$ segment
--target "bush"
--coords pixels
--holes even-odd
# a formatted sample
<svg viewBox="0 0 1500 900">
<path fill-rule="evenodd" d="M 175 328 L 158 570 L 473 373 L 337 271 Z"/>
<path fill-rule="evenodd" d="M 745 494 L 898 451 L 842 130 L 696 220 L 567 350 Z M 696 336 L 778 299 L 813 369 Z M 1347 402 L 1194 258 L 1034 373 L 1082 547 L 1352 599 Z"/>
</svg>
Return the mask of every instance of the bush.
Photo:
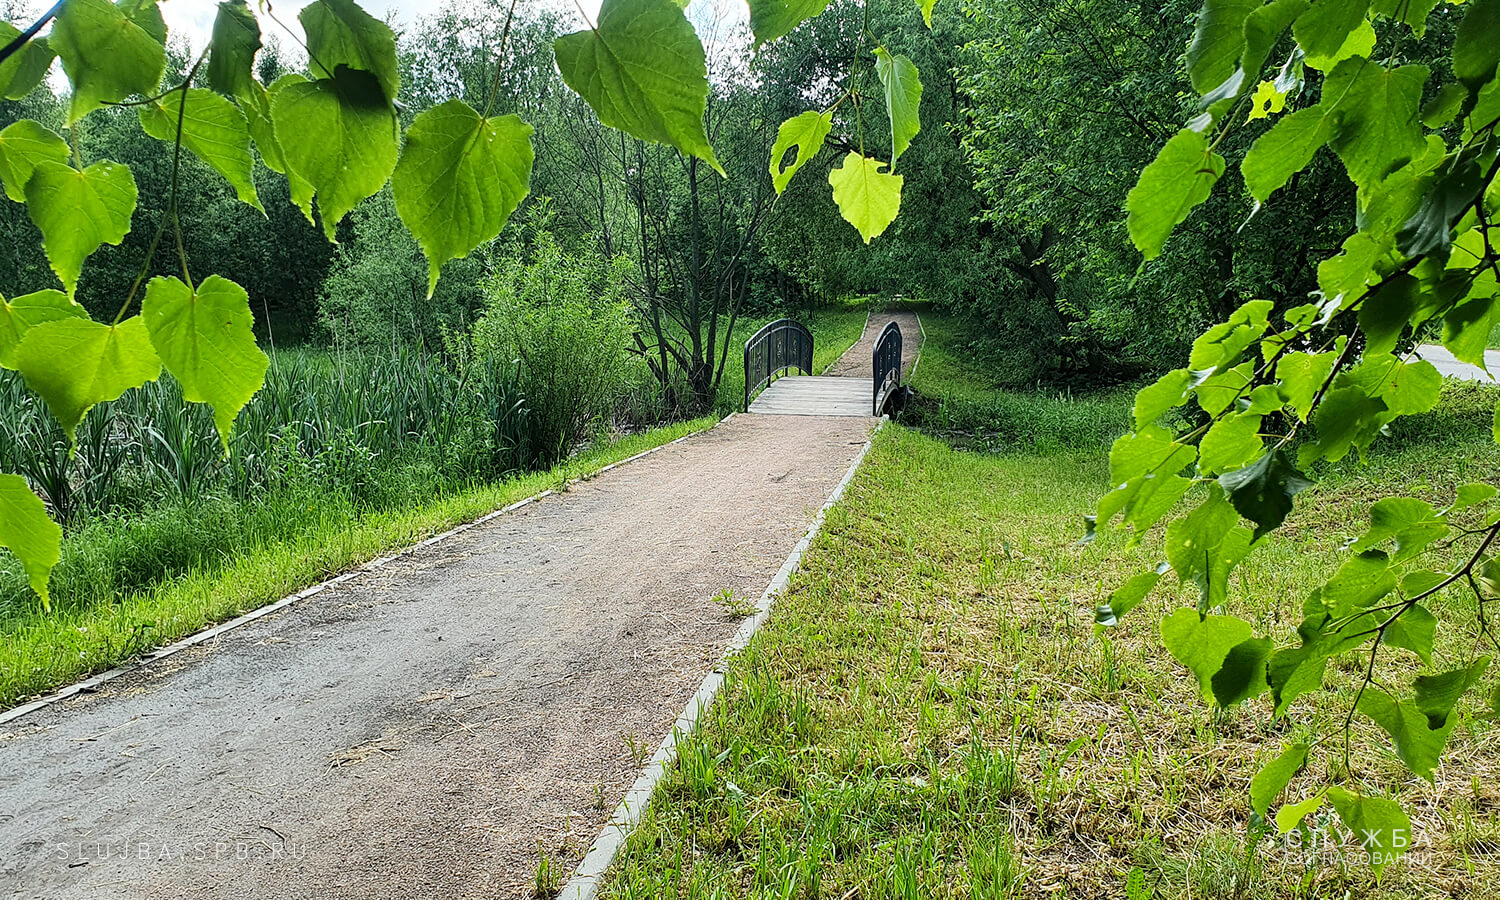
<svg viewBox="0 0 1500 900">
<path fill-rule="evenodd" d="M 567 455 L 576 444 L 614 415 L 634 384 L 638 383 L 639 361 L 628 351 L 635 328 L 633 310 L 623 291 L 630 264 L 623 258 L 609 260 L 587 249 L 565 252 L 549 231 L 538 227 L 527 259 L 508 259 L 497 264 L 497 271 L 484 282 L 486 305 L 471 334 L 475 359 L 490 365 L 514 362 L 520 387 L 530 413 L 533 447 L 544 466 Z"/>
</svg>

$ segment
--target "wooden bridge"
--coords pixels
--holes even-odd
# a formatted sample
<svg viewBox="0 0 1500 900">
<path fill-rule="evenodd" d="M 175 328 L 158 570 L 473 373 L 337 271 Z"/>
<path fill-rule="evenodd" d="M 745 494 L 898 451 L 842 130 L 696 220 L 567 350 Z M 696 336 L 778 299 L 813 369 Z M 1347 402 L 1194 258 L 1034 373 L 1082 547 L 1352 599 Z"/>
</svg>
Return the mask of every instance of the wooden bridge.
<svg viewBox="0 0 1500 900">
<path fill-rule="evenodd" d="M 813 373 L 813 337 L 806 327 L 792 319 L 780 319 L 765 326 L 745 343 L 745 385 L 744 408 L 747 412 L 772 415 L 877 417 L 885 413 L 910 367 L 903 368 L 903 324 L 920 335 L 920 323 L 912 312 L 872 316 L 861 339 L 822 375 Z"/>
</svg>

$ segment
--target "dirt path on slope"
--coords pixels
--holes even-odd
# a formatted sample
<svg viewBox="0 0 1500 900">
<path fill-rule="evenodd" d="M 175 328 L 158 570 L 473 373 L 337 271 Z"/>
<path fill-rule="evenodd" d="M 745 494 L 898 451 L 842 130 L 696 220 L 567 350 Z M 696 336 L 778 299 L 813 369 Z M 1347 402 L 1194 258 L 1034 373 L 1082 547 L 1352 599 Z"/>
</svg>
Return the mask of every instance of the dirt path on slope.
<svg viewBox="0 0 1500 900">
<path fill-rule="evenodd" d="M 824 374 L 828 376 L 873 378 L 872 363 L 874 344 L 888 322 L 895 321 L 901 330 L 903 342 L 902 367 L 903 380 L 910 371 L 918 355 L 922 341 L 922 333 L 917 315 L 911 312 L 898 310 L 884 313 L 878 312 L 872 314 L 859 341 L 852 346 Z"/>
<path fill-rule="evenodd" d="M 866 441 L 873 420 L 741 415 L 728 423 L 504 516 L 78 697 L 10 723 L 0 738 L 0 896 L 92 900 L 111 898 L 507 898 L 528 896 L 541 851 L 565 874 L 572 869 L 738 625 L 712 598 L 726 588 L 751 599 L 763 590 Z"/>
</svg>

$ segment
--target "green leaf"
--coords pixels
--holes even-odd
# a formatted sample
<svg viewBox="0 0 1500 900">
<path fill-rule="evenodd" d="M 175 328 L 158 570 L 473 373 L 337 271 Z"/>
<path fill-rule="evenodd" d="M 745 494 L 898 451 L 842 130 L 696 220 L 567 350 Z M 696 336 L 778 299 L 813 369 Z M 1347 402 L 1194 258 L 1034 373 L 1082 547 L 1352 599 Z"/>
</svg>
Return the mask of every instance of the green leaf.
<svg viewBox="0 0 1500 900">
<path fill-rule="evenodd" d="M 892 55 L 882 47 L 877 47 L 875 51 L 877 73 L 884 88 L 886 106 L 892 129 L 892 153 L 891 166 L 893 171 L 897 161 L 920 130 L 920 119 L 919 110 L 922 91 L 922 85 L 917 68 L 909 58 L 903 55 Z"/>
<path fill-rule="evenodd" d="M 334 241 L 337 223 L 362 199 L 379 191 L 393 171 L 397 160 L 396 117 L 372 74 L 342 67 L 335 78 L 289 83 L 272 95 L 272 110 L 276 133 L 297 135 L 299 139 L 282 144 L 285 162 L 314 192 L 326 237 Z"/>
<path fill-rule="evenodd" d="M 1391 570 L 1389 556 L 1378 549 L 1359 552 L 1344 562 L 1332 578 L 1327 581 L 1321 590 L 1320 601 L 1328 614 L 1337 619 L 1346 618 L 1358 609 L 1367 608 L 1396 590 L 1397 584 L 1395 573 Z"/>
<path fill-rule="evenodd" d="M 234 418 L 262 385 L 269 360 L 256 344 L 247 292 L 234 282 L 213 274 L 194 290 L 176 277 L 156 277 L 149 282 L 142 306 L 142 317 L 160 361 L 182 386 L 184 400 L 212 405 L 221 443 L 226 453 Z"/>
<path fill-rule="evenodd" d="M 25 202 L 25 187 L 37 165 L 43 162 L 66 163 L 70 152 L 65 140 L 36 121 L 23 118 L 0 131 L 0 179 L 7 197 L 16 202 Z"/>
<path fill-rule="evenodd" d="M 1252 300 L 1243 304 L 1234 311 L 1227 320 L 1208 329 L 1194 341 L 1190 355 L 1189 368 L 1196 370 L 1221 371 L 1238 363 L 1241 357 L 1265 332 L 1269 325 L 1269 316 L 1274 307 L 1272 301 Z"/>
<path fill-rule="evenodd" d="M 1200 442 L 1199 473 L 1205 475 L 1214 475 L 1243 467 L 1247 463 L 1261 455 L 1263 445 L 1259 431 L 1262 416 L 1253 414 L 1239 413 L 1221 418 L 1213 424 Z"/>
<path fill-rule="evenodd" d="M 1335 462 L 1347 455 L 1351 449 L 1367 449 L 1387 420 L 1385 404 L 1379 399 L 1370 397 L 1362 388 L 1351 386 L 1335 387 L 1326 394 L 1313 414 L 1312 422 L 1317 431 L 1317 441 L 1300 447 L 1298 459 L 1301 466 L 1305 467 L 1319 458 Z"/>
<path fill-rule="evenodd" d="M 1213 702 L 1212 678 L 1221 669 L 1230 650 L 1252 636 L 1250 624 L 1236 617 L 1213 615 L 1202 616 L 1194 609 L 1182 607 L 1163 619 L 1161 629 L 1164 644 L 1173 657 L 1192 671 L 1199 681 L 1201 692 L 1206 700 Z"/>
<path fill-rule="evenodd" d="M 62 7 L 55 20 L 50 39 L 51 46 L 59 55 L 73 88 L 67 121 L 71 124 L 106 103 L 125 99 L 133 94 L 150 95 L 156 91 L 164 74 L 166 57 L 164 46 L 107 0 L 68 0 Z"/>
<path fill-rule="evenodd" d="M 1386 281 L 1359 306 L 1358 322 L 1367 339 L 1366 352 L 1381 355 L 1392 353 L 1412 316 L 1417 312 L 1422 300 L 1421 284 L 1413 277 L 1404 273 Z"/>
<path fill-rule="evenodd" d="M 1233 405 L 1242 397 L 1253 378 L 1255 366 L 1253 362 L 1247 361 L 1237 366 L 1221 371 L 1203 380 L 1196 390 L 1199 406 L 1210 416 L 1218 416 Z M 1196 376 L 1213 369 L 1195 371 Z"/>
<path fill-rule="evenodd" d="M 1410 559 L 1423 552 L 1433 541 L 1443 539 L 1449 532 L 1447 523 L 1428 502 L 1416 498 L 1386 497 L 1376 502 L 1370 510 L 1371 526 L 1349 549 L 1358 552 L 1375 548 L 1388 540 L 1394 541 L 1394 550 L 1390 555 L 1393 562 L 1400 562 Z"/>
<path fill-rule="evenodd" d="M 1468 666 L 1435 675 L 1418 675 L 1415 680 L 1415 704 L 1419 712 L 1426 716 L 1428 728 L 1432 730 L 1441 730 L 1448 726 L 1450 714 L 1460 698 L 1483 677 L 1491 661 L 1490 657 L 1484 656 L 1477 659 Z"/>
<path fill-rule="evenodd" d="M 159 44 L 165 45 L 167 38 L 167 27 L 163 16 L 157 4 L 157 0 L 115 0 L 115 4 L 126 16 L 129 20 L 141 28 Z"/>
<path fill-rule="evenodd" d="M 1253 121 L 1257 119 L 1268 118 L 1283 111 L 1287 94 L 1277 90 L 1271 81 L 1262 81 L 1258 85 L 1255 93 L 1252 98 L 1252 107 L 1246 121 Z"/>
<path fill-rule="evenodd" d="M 42 397 L 71 442 L 77 424 L 95 404 L 116 399 L 127 390 L 158 378 L 162 367 L 141 317 L 133 316 L 111 327 L 86 318 L 70 317 L 35 325 L 26 332 L 14 355 L 15 366 L 33 392 Z"/>
<path fill-rule="evenodd" d="M 1137 538 L 1164 516 L 1186 493 L 1191 483 L 1178 473 L 1195 462 L 1197 452 L 1195 447 L 1176 443 L 1169 431 L 1153 425 L 1123 436 L 1115 441 L 1110 453 L 1111 481 L 1117 487 L 1100 499 L 1096 520 L 1107 524 L 1116 514 L 1124 513 L 1124 523 L 1136 528 Z"/>
<path fill-rule="evenodd" d="M 1441 0 L 1372 0 L 1370 13 L 1405 22 L 1412 30 L 1417 38 L 1422 38 L 1425 32 L 1425 24 L 1431 12 Z"/>
<path fill-rule="evenodd" d="M 832 112 L 822 113 L 807 111 L 791 118 L 782 123 L 770 155 L 770 170 L 777 195 L 781 194 L 799 169 L 819 152 L 832 126 Z M 786 152 L 794 146 L 798 149 L 792 162 L 783 169 L 782 165 Z"/>
<path fill-rule="evenodd" d="M 1154 587 L 1161 577 L 1170 567 L 1168 563 L 1161 563 L 1153 570 L 1132 576 L 1126 583 L 1111 593 L 1108 603 L 1099 606 L 1096 610 L 1096 624 L 1108 627 L 1115 627 L 1121 618 L 1141 603 Z"/>
<path fill-rule="evenodd" d="M 245 116 L 232 102 L 208 89 L 190 88 L 185 91 L 172 91 L 160 100 L 140 107 L 141 128 L 151 137 L 170 143 L 176 142 L 180 115 L 182 145 L 225 178 L 235 190 L 238 199 L 264 212 L 253 181 L 253 159 L 250 152 L 250 134 Z"/>
<path fill-rule="evenodd" d="M 419 115 L 408 129 L 406 143 L 391 180 L 396 208 L 402 221 L 420 243 L 429 263 L 429 297 L 435 287 L 444 261 L 466 256 L 475 248 L 497 236 L 512 213 L 528 193 L 534 155 L 530 139 L 534 129 L 513 114 L 487 120 L 461 100 L 450 100 Z"/>
<path fill-rule="evenodd" d="M 1230 649 L 1221 667 L 1211 678 L 1211 690 L 1215 701 L 1221 708 L 1228 708 L 1259 696 L 1268 689 L 1267 661 L 1272 649 L 1272 641 L 1268 638 L 1249 638 Z"/>
<path fill-rule="evenodd" d="M 1362 20 L 1348 34 L 1342 44 L 1330 55 L 1319 55 L 1308 53 L 1305 58 L 1305 64 L 1310 67 L 1325 72 L 1331 71 L 1343 60 L 1355 57 L 1369 58 L 1377 41 L 1376 33 L 1368 21 Z M 1314 4 L 1314 10 L 1323 4 Z"/>
<path fill-rule="evenodd" d="M 1277 717 L 1282 716 L 1296 698 L 1311 691 L 1321 689 L 1328 655 L 1320 649 L 1315 642 L 1307 642 L 1301 647 L 1279 649 L 1272 654 L 1268 662 L 1268 677 L 1275 706 L 1273 714 Z"/>
<path fill-rule="evenodd" d="M 137 197 L 135 181 L 127 165 L 108 162 L 97 162 L 81 172 L 61 163 L 47 161 L 38 163 L 26 185 L 27 212 L 42 233 L 44 246 L 51 265 L 70 295 L 75 291 L 84 259 L 104 243 L 119 244 L 128 232 Z"/>
<path fill-rule="evenodd" d="M 1454 120 L 1460 111 L 1469 92 L 1460 84 L 1446 84 L 1428 101 L 1423 106 L 1421 113 L 1423 124 L 1429 128 L 1439 128 Z"/>
<path fill-rule="evenodd" d="M 262 45 L 258 21 L 245 0 L 223 0 L 219 4 L 212 31 L 207 71 L 208 82 L 211 88 L 228 97 L 245 97 L 253 91 L 254 80 L 252 69 L 254 58 Z"/>
<path fill-rule="evenodd" d="M 1430 664 L 1434 644 L 1437 621 L 1435 616 L 1421 605 L 1414 605 L 1395 619 L 1390 621 L 1381 637 L 1382 643 L 1411 651 L 1415 654 L 1426 664 Z M 1405 578 L 1402 582 L 1403 591 L 1407 589 Z"/>
<path fill-rule="evenodd" d="M 1364 21 L 1370 0 L 1315 0 L 1307 11 L 1297 18 L 1292 27 L 1295 39 L 1308 57 L 1326 57 L 1334 55 L 1353 31 Z"/>
<path fill-rule="evenodd" d="M 858 230 L 866 244 L 879 235 L 894 221 L 899 210 L 903 176 L 883 173 L 884 163 L 852 151 L 845 158 L 841 166 L 830 171 L 828 178 L 833 190 L 833 197 L 844 219 Z"/>
<path fill-rule="evenodd" d="M 1455 37 L 1452 54 L 1453 71 L 1457 78 L 1475 92 L 1495 78 L 1497 67 L 1500 63 L 1500 0 L 1472 0 L 1467 5 L 1467 11 Z"/>
<path fill-rule="evenodd" d="M 1385 866 L 1395 861 L 1410 845 L 1412 836 L 1410 820 L 1398 804 L 1391 800 L 1357 794 L 1337 786 L 1327 788 L 1327 793 L 1345 826 L 1351 830 L 1365 852 L 1371 869 L 1378 873 Z"/>
<path fill-rule="evenodd" d="M 1500 403 L 1497 403 L 1492 424 L 1492 436 L 1497 443 L 1500 443 Z"/>
<path fill-rule="evenodd" d="M 14 368 L 14 352 L 27 331 L 32 327 L 46 322 L 64 318 L 88 318 L 85 309 L 62 292 L 48 289 L 20 296 L 8 302 L 0 295 L 0 368 Z"/>
<path fill-rule="evenodd" d="M 1410 362 L 1391 355 L 1379 356 L 1367 353 L 1360 364 L 1340 375 L 1336 384 L 1357 386 L 1370 397 L 1380 399 L 1391 415 L 1384 418 L 1428 412 L 1436 406 L 1442 386 L 1442 376 L 1431 362 L 1419 359 Z"/>
<path fill-rule="evenodd" d="M 1162 415 L 1185 402 L 1191 391 L 1199 382 L 1188 369 L 1177 369 L 1162 376 L 1151 385 L 1140 390 L 1135 397 L 1133 413 L 1137 428 L 1156 422 Z"/>
<path fill-rule="evenodd" d="M 1274 0 L 1263 5 L 1257 5 L 1244 20 L 1244 37 L 1245 47 L 1241 60 L 1240 68 L 1251 78 L 1258 77 L 1270 52 L 1291 23 L 1308 8 L 1308 0 Z M 1276 85 L 1278 91 L 1286 90 L 1280 85 Z"/>
<path fill-rule="evenodd" d="M 1227 494 L 1231 503 L 1240 515 L 1256 523 L 1253 539 L 1257 540 L 1265 534 L 1279 527 L 1293 508 L 1295 495 L 1313 485 L 1288 459 L 1284 451 L 1277 449 L 1265 454 L 1249 466 L 1221 475 L 1217 481 Z"/>
<path fill-rule="evenodd" d="M 51 571 L 60 558 L 61 529 L 48 515 L 45 506 L 20 475 L 0 474 L 0 546 L 10 550 L 22 564 L 31 587 L 41 600 L 45 611 L 50 609 L 48 583 Z"/>
<path fill-rule="evenodd" d="M 1326 798 L 1325 793 L 1321 792 L 1296 803 L 1284 805 L 1277 813 L 1275 819 L 1279 833 L 1285 834 L 1298 827 L 1306 817 L 1321 807 Z"/>
<path fill-rule="evenodd" d="M 709 88 L 704 50 L 684 11 L 670 0 L 603 0 L 596 29 L 564 35 L 555 41 L 556 63 L 565 83 L 592 107 L 602 123 L 644 140 L 671 145 L 683 152 L 703 159 L 722 175 L 724 171 L 716 158 L 705 131 L 704 118 Z"/>
<path fill-rule="evenodd" d="M 1245 25 L 1247 16 L 1261 5 L 1260 0 L 1205 0 L 1197 17 L 1195 32 L 1186 54 L 1188 76 L 1195 91 L 1202 96 L 1223 83 L 1233 75 L 1245 46 Z"/>
<path fill-rule="evenodd" d="M 1500 489 L 1493 485 L 1482 483 L 1469 483 L 1461 486 L 1457 489 L 1455 502 L 1453 506 L 1454 510 L 1462 510 L 1486 503 L 1495 498 L 1500 493 Z"/>
<path fill-rule="evenodd" d="M 1262 816 L 1267 815 L 1270 805 L 1281 793 L 1290 781 L 1305 765 L 1309 747 L 1306 743 L 1296 742 L 1286 746 L 1279 755 L 1268 763 L 1251 779 L 1250 792 L 1252 809 Z"/>
<path fill-rule="evenodd" d="M 1488 151 L 1478 146 L 1449 158 L 1427 182 L 1418 208 L 1397 233 L 1397 247 L 1408 257 L 1448 251 L 1453 242 L 1453 230 L 1488 182 L 1481 168 L 1481 156 Z"/>
<path fill-rule="evenodd" d="M 935 6 L 936 0 L 916 0 L 916 4 L 921 12 L 924 22 L 930 30 L 932 27 L 932 13 Z"/>
<path fill-rule="evenodd" d="M 1390 70 L 1356 56 L 1341 62 L 1328 76 L 1323 95 L 1338 98 L 1339 123 L 1336 134 L 1327 142 L 1343 161 L 1351 179 L 1360 187 L 1371 186 L 1427 149 L 1419 114 L 1422 93 L 1429 71 L 1425 66 L 1409 65 Z"/>
<path fill-rule="evenodd" d="M 1306 420 L 1317 392 L 1330 376 L 1339 354 L 1333 351 L 1316 354 L 1297 352 L 1285 354 L 1277 365 L 1276 376 L 1280 382 L 1288 404 L 1296 413 L 1300 420 Z"/>
<path fill-rule="evenodd" d="M 751 29 L 756 47 L 786 35 L 804 21 L 819 15 L 827 8 L 830 0 L 749 0 L 749 15 Z M 924 15 L 929 27 L 931 10 L 934 0 L 928 0 Z"/>
<path fill-rule="evenodd" d="M 388 25 L 370 15 L 352 0 L 316 0 L 302 9 L 298 17 L 305 31 L 311 71 L 317 79 L 337 79 L 340 66 L 369 73 L 377 80 L 386 102 L 394 102 L 399 92 L 399 67 L 394 34 Z"/>
<path fill-rule="evenodd" d="M 1250 194 L 1259 203 L 1264 203 L 1274 191 L 1283 186 L 1291 176 L 1308 165 L 1316 152 L 1334 133 L 1327 110 L 1320 105 L 1299 110 L 1282 117 L 1269 130 L 1254 141 L 1241 164 L 1241 171 Z"/>
<path fill-rule="evenodd" d="M 22 99 L 38 86 L 45 77 L 55 56 L 46 38 L 33 38 L 0 65 L 0 97 L 15 100 Z M 0 46 L 6 46 L 22 32 L 8 23 L 0 21 Z"/>
<path fill-rule="evenodd" d="M 1174 227 L 1186 219 L 1193 209 L 1204 201 L 1225 169 L 1224 158 L 1210 150 L 1207 135 L 1185 128 L 1168 141 L 1155 159 L 1143 170 L 1137 183 L 1127 195 L 1127 225 L 1132 241 L 1148 260 L 1156 258 Z"/>
<path fill-rule="evenodd" d="M 1430 727 L 1428 718 L 1414 701 L 1402 702 L 1376 685 L 1366 685 L 1358 703 L 1358 710 L 1380 726 L 1391 737 L 1396 754 L 1412 772 L 1430 781 L 1453 723 L 1445 720 L 1438 729 Z"/>
</svg>

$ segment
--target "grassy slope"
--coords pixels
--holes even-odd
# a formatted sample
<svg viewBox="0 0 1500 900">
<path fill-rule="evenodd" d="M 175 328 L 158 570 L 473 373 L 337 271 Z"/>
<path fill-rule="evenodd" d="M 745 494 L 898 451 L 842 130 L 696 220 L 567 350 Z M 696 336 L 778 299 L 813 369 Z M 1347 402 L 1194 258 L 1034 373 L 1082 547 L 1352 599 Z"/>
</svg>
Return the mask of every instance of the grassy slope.
<svg viewBox="0 0 1500 900">
<path fill-rule="evenodd" d="M 659 428 L 592 449 L 544 473 L 536 473 L 378 512 L 361 511 L 345 503 L 329 503 L 316 510 L 296 510 L 298 526 L 290 536 L 281 528 L 265 527 L 266 538 L 243 547 L 233 557 L 187 562 L 188 574 L 164 578 L 149 588 L 113 597 L 113 602 L 88 604 L 44 614 L 36 606 L 0 616 L 0 708 L 5 708 L 246 611 L 487 512 L 691 432 L 711 427 L 721 415 L 737 408 L 744 374 L 731 348 L 723 395 L 734 398 L 720 414 Z M 863 304 L 852 303 L 819 311 L 806 319 L 815 335 L 818 366 L 829 365 L 860 336 L 867 311 Z M 93 542 L 132 540 L 129 532 L 70 537 L 63 552 L 82 578 L 94 571 L 89 554 L 112 557 Z M 213 504 L 209 503 L 188 515 L 167 518 L 151 528 L 212 528 Z M 735 332 L 741 341 L 764 322 L 739 322 Z M 268 508 L 264 517 L 290 516 Z"/>
<path fill-rule="evenodd" d="M 731 667 L 727 686 L 631 840 L 609 897 L 1124 897 L 1126 875 L 1138 867 L 1154 897 L 1371 896 L 1494 895 L 1500 874 L 1494 730 L 1467 700 L 1436 787 L 1401 773 L 1379 737 L 1361 722 L 1354 741 L 1356 765 L 1376 789 L 1398 786 L 1433 844 L 1429 857 L 1391 867 L 1378 888 L 1360 867 L 1330 863 L 1307 869 L 1277 848 L 1246 860 L 1247 783 L 1259 765 L 1308 724 L 1340 721 L 1353 692 L 1345 688 L 1323 705 L 1301 704 L 1289 722 L 1269 724 L 1263 706 L 1216 715 L 1203 704 L 1186 674 L 1161 648 L 1154 626 L 1160 613 L 1193 601 L 1185 590 L 1161 590 L 1106 639 L 1094 634 L 1091 611 L 1115 584 L 1159 558 L 1156 538 L 1133 550 L 1117 537 L 1078 547 L 1081 519 L 1105 486 L 1106 463 L 1094 440 L 1125 416 L 1107 403 L 1054 401 L 1020 448 L 997 454 L 967 453 L 903 427 L 887 427 L 766 627 Z M 1326 472 L 1277 543 L 1254 554 L 1238 575 L 1234 608 L 1285 639 L 1308 583 L 1338 563 L 1342 541 L 1358 530 L 1370 495 L 1397 487 L 1430 499 L 1450 498 L 1453 484 L 1495 476 L 1500 454 L 1486 436 L 1495 393 L 1451 390 L 1440 410 L 1409 423 L 1372 462 Z M 939 342 L 955 337 L 943 321 L 928 319 L 929 348 L 916 380 L 929 396 L 959 383 L 969 399 L 1009 414 L 1042 400 L 988 393 Z M 1440 642 L 1439 667 L 1465 653 L 1470 636 L 1453 633 Z M 1319 765 L 1293 782 L 1290 799 L 1327 774 Z M 1331 665 L 1328 683 L 1348 682 L 1350 670 Z"/>
</svg>

